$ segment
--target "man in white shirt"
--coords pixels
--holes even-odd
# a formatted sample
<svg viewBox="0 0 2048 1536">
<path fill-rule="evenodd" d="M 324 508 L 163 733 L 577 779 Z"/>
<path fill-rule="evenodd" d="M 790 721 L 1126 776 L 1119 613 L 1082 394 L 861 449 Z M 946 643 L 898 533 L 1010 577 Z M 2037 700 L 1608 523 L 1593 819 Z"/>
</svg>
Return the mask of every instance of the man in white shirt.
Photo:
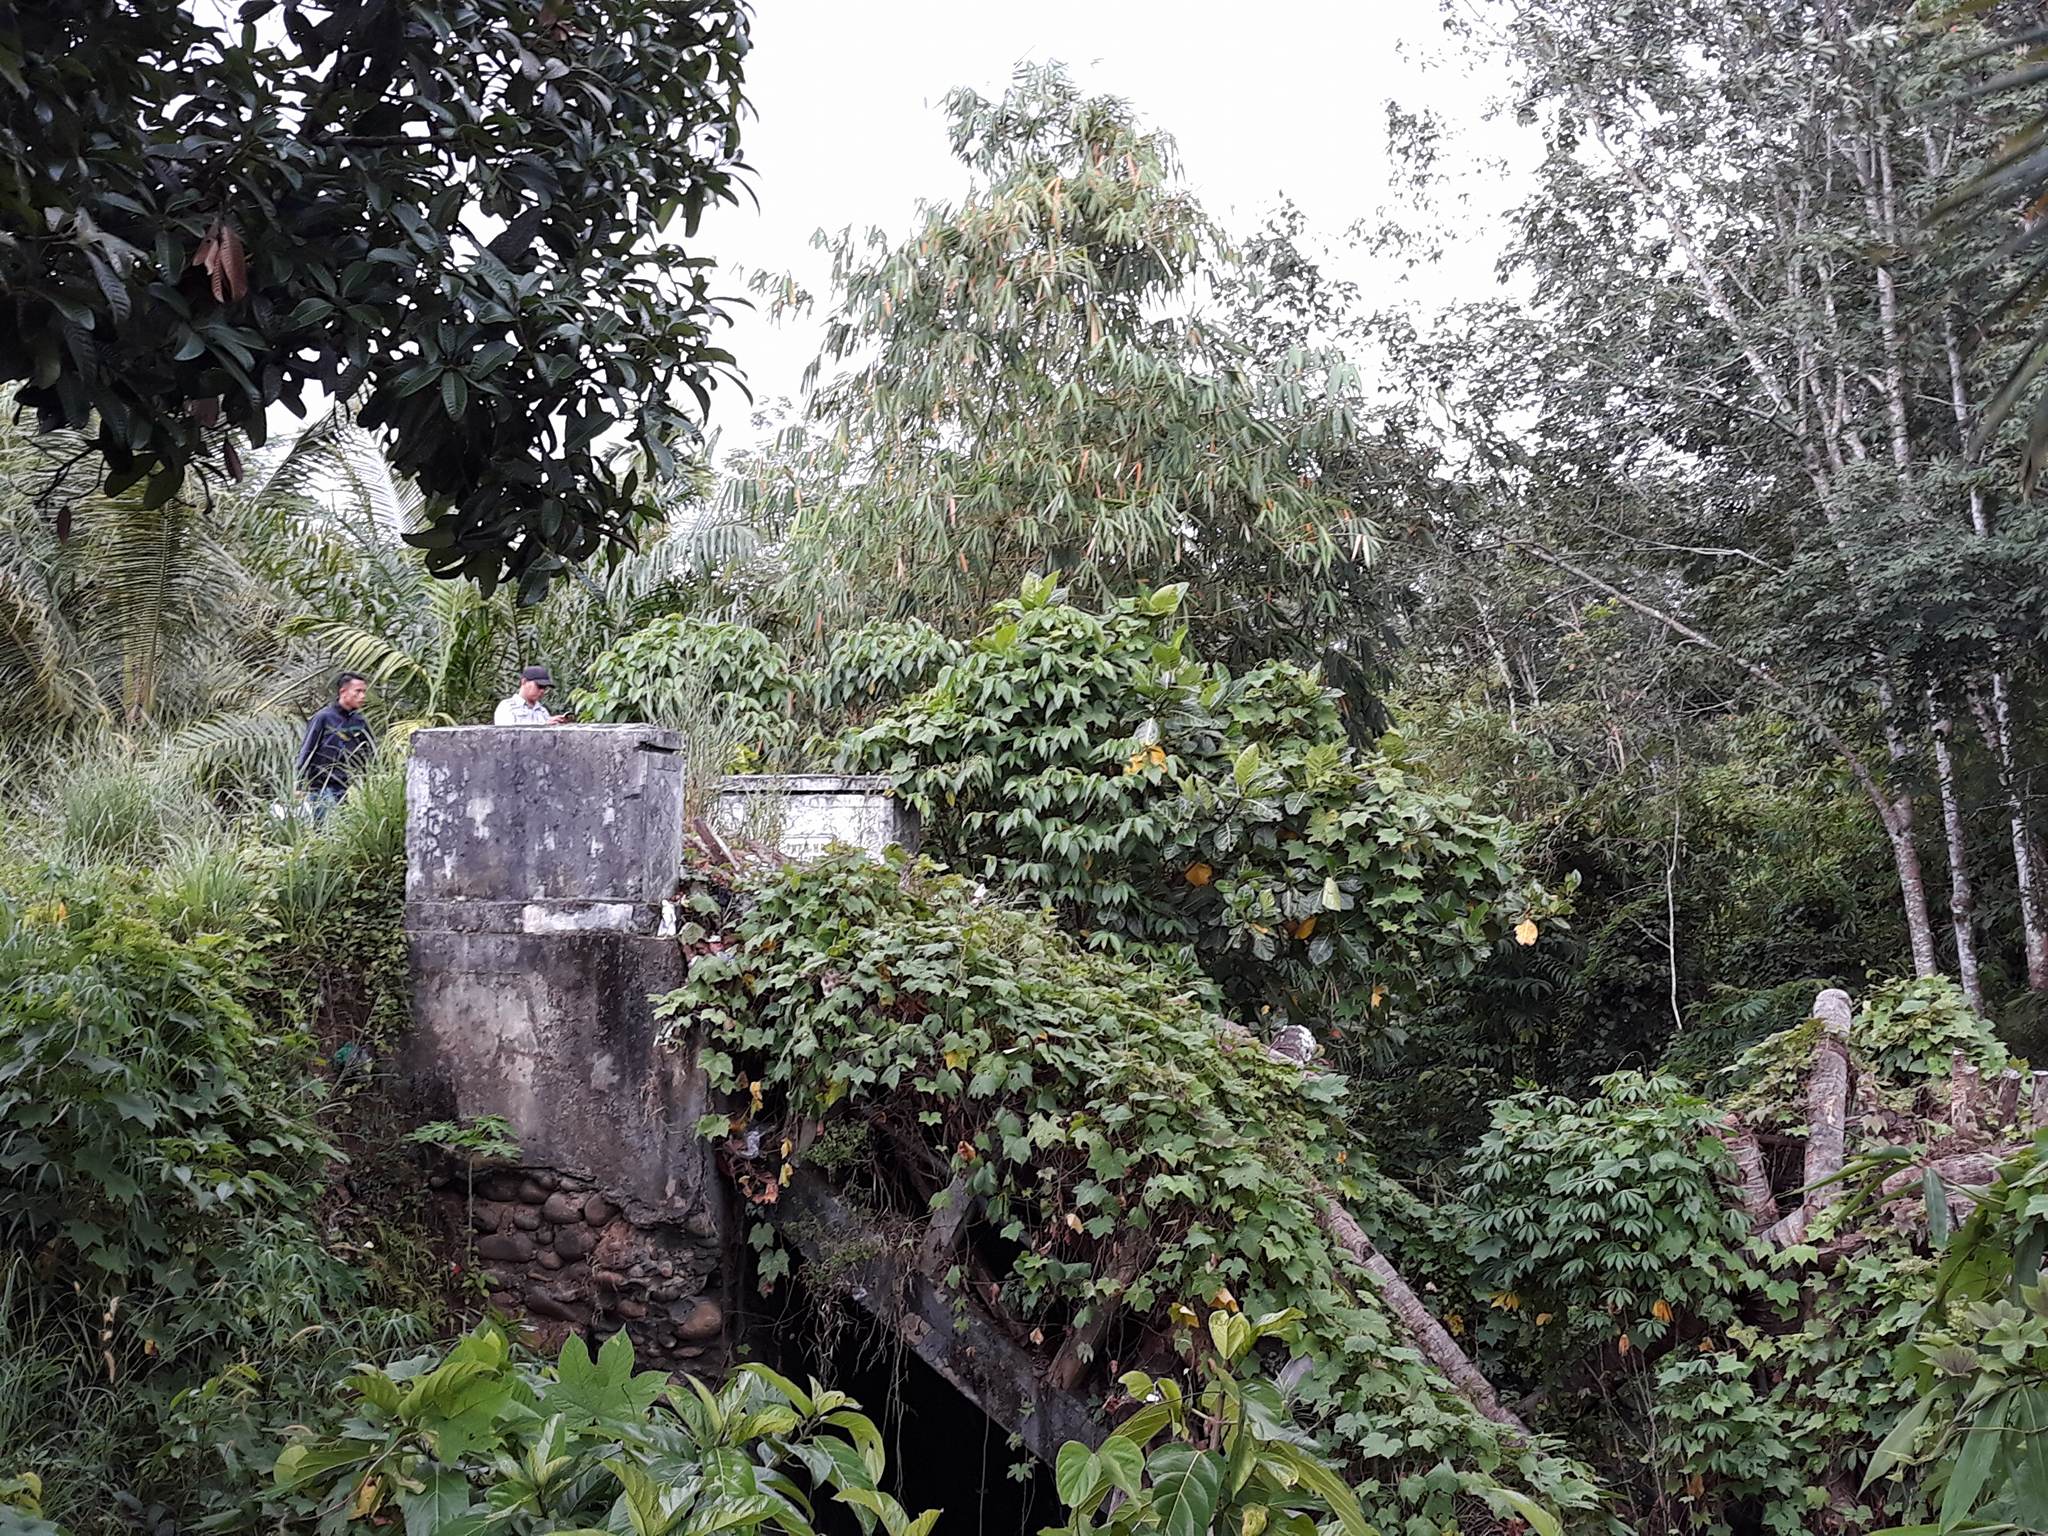
<svg viewBox="0 0 2048 1536">
<path fill-rule="evenodd" d="M 497 704 L 493 722 L 495 726 L 558 725 L 567 721 L 567 714 L 552 714 L 541 701 L 552 686 L 551 676 L 546 666 L 529 666 L 522 670 L 519 691 Z"/>
</svg>

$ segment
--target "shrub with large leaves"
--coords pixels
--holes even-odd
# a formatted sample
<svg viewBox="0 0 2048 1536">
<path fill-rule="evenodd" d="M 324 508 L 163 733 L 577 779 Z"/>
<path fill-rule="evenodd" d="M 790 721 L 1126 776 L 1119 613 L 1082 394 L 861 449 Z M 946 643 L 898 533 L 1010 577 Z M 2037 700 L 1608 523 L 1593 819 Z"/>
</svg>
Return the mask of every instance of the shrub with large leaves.
<svg viewBox="0 0 2048 1536">
<path fill-rule="evenodd" d="M 814 1500 L 825 1494 L 849 1506 L 864 1536 L 927 1536 L 938 1511 L 911 1519 L 879 1485 L 886 1467 L 881 1434 L 848 1395 L 811 1384 L 808 1391 L 759 1365 L 741 1365 L 715 1393 L 693 1378 L 677 1385 L 661 1372 L 635 1372 L 628 1336 L 616 1332 L 593 1357 L 580 1337 L 570 1337 L 553 1367 L 527 1357 L 494 1327 L 463 1338 L 443 1356 L 429 1354 L 350 1376 L 348 1413 L 336 1431 L 301 1437 L 275 1463 L 276 1514 L 289 1526 L 376 1530 L 402 1518 L 408 1536 L 475 1536 L 482 1532 L 610 1531 L 621 1536 L 741 1536 L 771 1526 L 788 1536 L 810 1536 L 819 1516 Z"/>
<path fill-rule="evenodd" d="M 1674 1327 L 1702 1322 L 1718 1328 L 1733 1319 L 1751 1267 L 1744 1250 L 1749 1227 L 1741 1208 L 1724 1197 L 1723 1179 L 1731 1168 L 1726 1150 L 1711 1135 L 1716 1112 L 1673 1080 L 1623 1073 L 1602 1080 L 1597 1095 L 1583 1104 L 1562 1096 L 1531 1092 L 1494 1104 L 1493 1126 L 1465 1163 L 1463 1217 L 1469 1252 L 1487 1309 L 1504 1320 L 1490 1330 L 1550 1358 L 1605 1346 L 1627 1351 L 1662 1340 Z"/>
<path fill-rule="evenodd" d="M 899 1130 L 873 1162 L 901 1156 L 975 1203 L 976 1242 L 996 1280 L 990 1298 L 1022 1335 L 1089 1329 L 1075 1378 L 1168 1350 L 1197 1302 L 1300 1309 L 1298 1397 L 1358 1484 L 1370 1515 L 1450 1517 L 1457 1501 L 1512 1487 L 1565 1507 L 1590 1502 L 1591 1487 L 1545 1446 L 1509 1439 L 1419 1358 L 1387 1302 L 1324 1229 L 1318 1188 L 1342 1192 L 1367 1221 L 1397 1202 L 1338 1113 L 1344 1079 L 1278 1062 L 1201 1004 L 1185 973 L 1085 948 L 1037 914 L 977 900 L 967 879 L 846 852 L 762 874 L 726 913 L 703 891 L 682 937 L 695 952 L 687 984 L 662 1003 L 675 1038 L 702 1031 L 701 1061 L 715 1085 L 752 1110 L 707 1116 L 699 1131 L 724 1137 L 741 1165 L 755 1146 L 764 1162 L 740 1180 L 768 1208 L 814 1135 L 862 1145 L 875 1126 Z M 878 1233 L 931 1216 L 923 1199 L 904 1205 L 873 1212 Z"/>
</svg>

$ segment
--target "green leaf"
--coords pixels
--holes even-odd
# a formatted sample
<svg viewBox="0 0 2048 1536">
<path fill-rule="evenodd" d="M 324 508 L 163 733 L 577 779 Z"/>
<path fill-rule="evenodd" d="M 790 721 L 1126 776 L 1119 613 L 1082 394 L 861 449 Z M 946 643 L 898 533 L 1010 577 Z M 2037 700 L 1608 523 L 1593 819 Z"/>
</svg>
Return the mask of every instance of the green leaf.
<svg viewBox="0 0 2048 1536">
<path fill-rule="evenodd" d="M 623 1329 L 607 1339 L 593 1362 L 581 1337 L 572 1334 L 564 1343 L 557 1364 L 558 1379 L 543 1390 L 540 1407 L 543 1414 L 562 1414 L 574 1428 L 610 1422 L 638 1422 L 644 1418 L 667 1384 L 664 1373 L 652 1371 L 634 1375 L 632 1343 Z"/>
<path fill-rule="evenodd" d="M 1378 1536 L 1377 1531 L 1366 1519 L 1353 1491 L 1319 1455 L 1285 1443 L 1273 1443 L 1268 1448 L 1268 1455 L 1291 1470 L 1299 1481 L 1324 1501 L 1338 1518 L 1347 1536 Z"/>
<path fill-rule="evenodd" d="M 1952 1530 L 1971 1514 L 2002 1448 L 2005 1416 L 2010 1405 L 2010 1390 L 1996 1394 L 1981 1408 L 1973 1421 L 1950 1471 L 1940 1510 L 1940 1524 L 1944 1530 Z"/>
<path fill-rule="evenodd" d="M 1110 1438 L 1122 1438 L 1141 1448 L 1170 1423 L 1172 1418 L 1171 1409 L 1166 1402 L 1145 1404 L 1134 1412 L 1114 1429 Z"/>
<path fill-rule="evenodd" d="M 1062 1446 L 1056 1458 L 1055 1471 L 1056 1490 L 1063 1504 L 1070 1510 L 1077 1509 L 1100 1480 L 1103 1468 L 1096 1455 L 1080 1442 L 1069 1441 Z"/>
<path fill-rule="evenodd" d="M 415 1475 L 421 1486 L 417 1493 L 400 1487 L 399 1501 L 405 1522 L 405 1536 L 433 1536 L 452 1522 L 470 1513 L 471 1491 L 467 1478 L 458 1471 L 443 1467 L 427 1467 Z"/>
<path fill-rule="evenodd" d="M 279 1489 L 298 1488 L 337 1470 L 363 1465 L 381 1455 L 389 1448 L 385 1444 L 350 1440 L 324 1447 L 312 1441 L 294 1443 L 281 1452 L 273 1468 L 273 1483 Z"/>
<path fill-rule="evenodd" d="M 1234 761 L 1232 771 L 1235 786 L 1240 793 L 1247 790 L 1258 774 L 1261 764 L 1261 756 L 1258 744 L 1254 742 L 1238 753 Z"/>
<path fill-rule="evenodd" d="M 1217 1457 L 1177 1441 L 1160 1447 L 1146 1462 L 1151 1483 L 1153 1507 L 1159 1517 L 1163 1536 L 1206 1536 L 1216 1511 L 1222 1484 L 1223 1466 Z"/>
<path fill-rule="evenodd" d="M 1929 1230 L 1930 1245 L 1938 1251 L 1946 1247 L 1950 1234 L 1950 1211 L 1945 1184 L 1935 1167 L 1930 1165 L 1924 1170 L 1923 1187 Z"/>
<path fill-rule="evenodd" d="M 1131 1496 L 1135 1496 L 1141 1486 L 1145 1465 L 1143 1452 L 1135 1441 L 1120 1434 L 1111 1434 L 1093 1454 L 1112 1486 Z"/>
<path fill-rule="evenodd" d="M 756 1377 L 772 1386 L 792 1404 L 800 1415 L 808 1417 L 814 1413 L 815 1409 L 812 1398 L 788 1378 L 757 1362 L 747 1362 L 738 1367 L 739 1371 Z"/>
<path fill-rule="evenodd" d="M 1873 1453 L 1861 1485 L 1864 1490 L 1893 1467 L 1907 1461 L 1918 1431 L 1927 1418 L 1934 1400 L 1931 1396 L 1923 1396 L 1902 1413 Z"/>
<path fill-rule="evenodd" d="M 1493 1486 L 1481 1489 L 1482 1497 L 1497 1513 L 1511 1513 L 1525 1522 L 1540 1536 L 1561 1536 L 1561 1522 L 1555 1513 L 1527 1495 L 1509 1488 Z"/>
<path fill-rule="evenodd" d="M 440 390 L 445 411 L 450 420 L 460 420 L 466 411 L 467 401 L 467 384 L 460 373 L 451 370 L 441 375 Z"/>
<path fill-rule="evenodd" d="M 873 1479 L 879 1483 L 884 1474 L 886 1463 L 886 1453 L 880 1430 L 863 1414 L 850 1410 L 841 1410 L 827 1415 L 824 1421 L 845 1430 L 851 1437 Z"/>
</svg>

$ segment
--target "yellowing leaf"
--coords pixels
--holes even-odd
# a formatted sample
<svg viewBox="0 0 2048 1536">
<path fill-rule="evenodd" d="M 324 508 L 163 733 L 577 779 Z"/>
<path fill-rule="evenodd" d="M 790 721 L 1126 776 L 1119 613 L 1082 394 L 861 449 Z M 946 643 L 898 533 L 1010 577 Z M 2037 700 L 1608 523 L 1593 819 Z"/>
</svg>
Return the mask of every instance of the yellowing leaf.
<svg viewBox="0 0 2048 1536">
<path fill-rule="evenodd" d="M 368 1517 L 381 1503 L 383 1488 L 382 1480 L 375 1476 L 366 1476 L 357 1489 L 351 1508 L 351 1518 L 360 1519 Z"/>
<path fill-rule="evenodd" d="M 750 1081 L 748 1087 L 751 1106 L 753 1110 L 758 1112 L 763 1106 L 763 1093 L 762 1084 L 758 1081 Z"/>
<path fill-rule="evenodd" d="M 1619 1354 L 1626 1356 L 1632 1348 L 1632 1342 L 1628 1333 L 1622 1333 L 1618 1338 L 1617 1345 Z"/>
<path fill-rule="evenodd" d="M 1168 1313 L 1170 1322 L 1177 1326 L 1193 1328 L 1199 1324 L 1199 1318 L 1192 1308 L 1181 1302 L 1174 1302 L 1169 1306 Z"/>
<path fill-rule="evenodd" d="M 1385 996 L 1384 988 L 1376 984 L 1372 989 L 1370 997 L 1370 1007 L 1377 1009 L 1382 1003 Z"/>
<path fill-rule="evenodd" d="M 1525 917 L 1515 927 L 1514 934 L 1518 943 L 1523 946 L 1530 946 L 1536 943 L 1539 933 L 1538 925 L 1532 919 Z"/>
<path fill-rule="evenodd" d="M 1521 1299 L 1517 1293 L 1509 1291 L 1495 1294 L 1490 1299 L 1491 1306 L 1497 1309 L 1512 1311 L 1520 1309 Z"/>
<path fill-rule="evenodd" d="M 1652 1314 L 1655 1319 L 1661 1322 L 1670 1322 L 1673 1317 L 1673 1310 L 1668 1302 L 1660 1298 L 1653 1304 Z"/>
<path fill-rule="evenodd" d="M 946 1066 L 950 1068 L 957 1068 L 965 1064 L 969 1059 L 969 1053 L 961 1049 L 955 1049 L 944 1052 L 943 1059 Z"/>
<path fill-rule="evenodd" d="M 1075 1232 L 1082 1232 L 1083 1224 L 1079 1216 L 1072 1211 L 1066 1213 L 1064 1219 L 1067 1226 Z"/>
<path fill-rule="evenodd" d="M 1312 915 L 1296 925 L 1294 932 L 1296 938 L 1305 940 L 1311 936 L 1316 928 L 1317 918 Z"/>
<path fill-rule="evenodd" d="M 1184 878 L 1188 884 L 1199 887 L 1209 886 L 1213 878 L 1213 868 L 1207 864 L 1198 862 L 1188 867 L 1184 872 Z"/>
<path fill-rule="evenodd" d="M 1464 1320 L 1460 1314 L 1452 1313 L 1446 1315 L 1444 1320 L 1446 1328 L 1454 1335 L 1462 1335 L 1465 1327 Z"/>
<path fill-rule="evenodd" d="M 1537 1313 L 1535 1320 L 1538 1325 L 1546 1325 L 1553 1320 L 1553 1314 L 1548 1312 Z"/>
<path fill-rule="evenodd" d="M 1209 1299 L 1212 1308 L 1223 1309 L 1233 1313 L 1237 1311 L 1239 1305 L 1235 1297 L 1228 1288 L 1220 1287 Z"/>
</svg>

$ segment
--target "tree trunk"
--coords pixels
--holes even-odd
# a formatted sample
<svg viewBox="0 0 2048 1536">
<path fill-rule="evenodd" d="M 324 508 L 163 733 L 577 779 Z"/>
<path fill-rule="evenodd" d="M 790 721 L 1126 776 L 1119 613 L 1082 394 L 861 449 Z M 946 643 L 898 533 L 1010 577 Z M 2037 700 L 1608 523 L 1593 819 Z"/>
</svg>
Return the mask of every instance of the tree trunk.
<svg viewBox="0 0 2048 1536">
<path fill-rule="evenodd" d="M 1914 837 L 1914 808 L 1910 795 L 1900 794 L 1890 802 L 1891 817 L 1885 819 L 1885 830 L 1892 850 L 1916 978 L 1937 975 L 1939 967 L 1923 873 Z"/>
<path fill-rule="evenodd" d="M 1753 1230 L 1763 1232 L 1776 1225 L 1781 1218 L 1781 1212 L 1766 1171 L 1762 1154 L 1755 1135 L 1736 1113 L 1730 1112 L 1722 1121 L 1724 1129 L 1715 1133 L 1729 1151 L 1736 1165 L 1745 1209 L 1750 1216 Z"/>
<path fill-rule="evenodd" d="M 2029 990 L 2048 991 L 2048 923 L 2037 882 L 2038 865 L 2023 788 L 2011 756 L 2010 691 L 2005 671 L 1995 656 L 1989 674 L 1991 705 L 1988 711 L 1972 689 L 1972 702 L 1981 732 L 1992 754 L 2008 816 Z M 1960 452 L 1970 462 L 1970 408 L 1960 333 L 1952 307 L 1943 307 L 1944 343 Z M 1990 515 L 1981 486 L 1972 486 L 1969 495 L 1969 518 L 1974 537 L 1991 537 Z"/>
<path fill-rule="evenodd" d="M 1823 1024 L 1807 1086 L 1809 1123 L 1802 1176 L 1801 1204 L 1771 1229 L 1766 1238 L 1781 1247 L 1802 1243 L 1813 1219 L 1838 1197 L 1836 1179 L 1846 1162 L 1846 1127 L 1850 1077 L 1848 1045 L 1852 1014 L 1850 998 L 1838 989 L 1827 989 L 1817 996 L 1813 1013 Z"/>
<path fill-rule="evenodd" d="M 1323 1194 L 1319 1200 L 1321 1223 L 1330 1237 L 1365 1269 L 1421 1352 L 1481 1414 L 1497 1423 L 1525 1434 L 1528 1427 L 1501 1402 L 1493 1387 L 1422 1302 L 1391 1263 L 1381 1255 L 1349 1213 L 1333 1199 Z"/>
<path fill-rule="evenodd" d="M 2004 669 L 1994 666 L 1989 675 L 1991 706 L 1978 699 L 1972 700 L 1981 733 L 1991 750 L 2006 806 L 2013 856 L 2029 990 L 2048 991 L 2048 914 L 2044 914 L 2038 879 L 2040 865 L 2027 813 L 2026 796 L 2011 752 L 2010 693 Z"/>
<path fill-rule="evenodd" d="M 1959 984 L 1972 1008 L 1983 1015 L 1985 1008 L 1974 937 L 1974 892 L 1969 873 L 1963 816 L 1958 797 L 1949 738 L 1952 722 L 1938 711 L 1931 691 L 1927 701 L 1949 866 L 1950 909 Z"/>
</svg>

